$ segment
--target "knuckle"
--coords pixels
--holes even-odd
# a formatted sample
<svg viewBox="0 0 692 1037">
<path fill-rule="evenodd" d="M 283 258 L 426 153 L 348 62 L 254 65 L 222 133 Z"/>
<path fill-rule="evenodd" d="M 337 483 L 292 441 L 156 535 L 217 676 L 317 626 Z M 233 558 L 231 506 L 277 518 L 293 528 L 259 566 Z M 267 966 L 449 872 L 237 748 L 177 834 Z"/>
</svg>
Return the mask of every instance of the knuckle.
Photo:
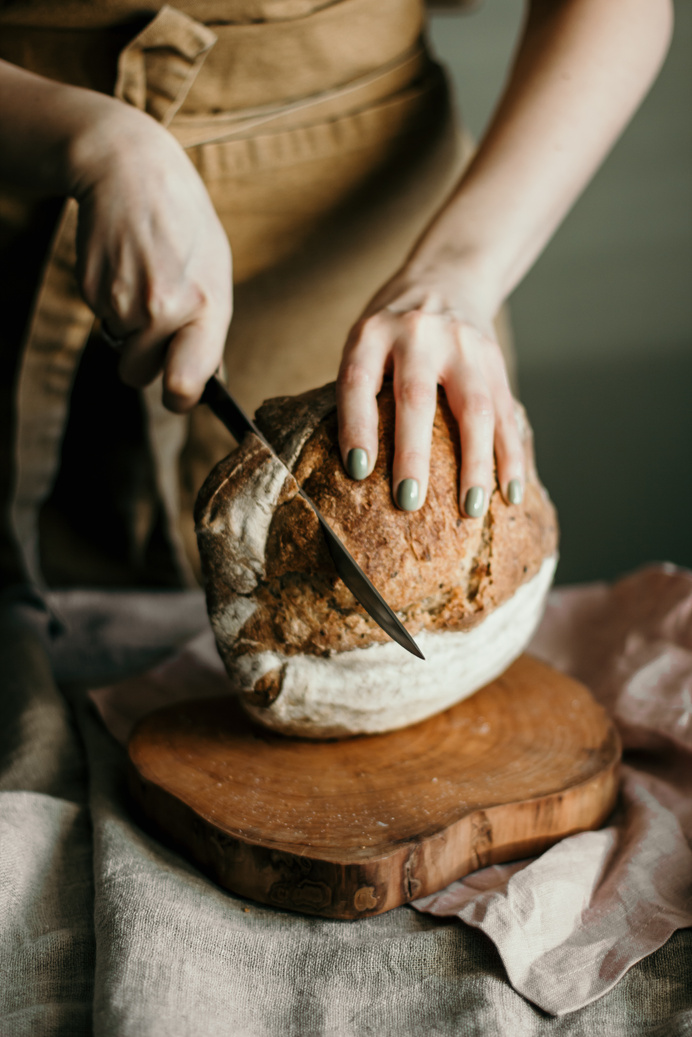
<svg viewBox="0 0 692 1037">
<path fill-rule="evenodd" d="M 474 325 L 463 323 L 458 327 L 456 338 L 456 346 L 458 354 L 463 361 L 475 363 L 479 361 L 486 370 L 495 369 L 494 355 L 496 344 L 493 339 L 489 338 L 483 331 Z"/>
<path fill-rule="evenodd" d="M 398 464 L 403 468 L 409 471 L 415 472 L 425 467 L 428 462 L 428 455 L 427 451 L 415 450 L 417 449 L 398 449 L 396 455 Z"/>
<path fill-rule="evenodd" d="M 428 315 L 417 309 L 410 309 L 402 312 L 399 318 L 404 326 L 408 328 L 410 333 L 415 335 L 428 318 Z"/>
<path fill-rule="evenodd" d="M 523 458 L 513 450 L 505 450 L 498 446 L 496 450 L 498 463 L 505 472 L 510 472 L 515 475 L 522 475 L 524 470 Z"/>
<path fill-rule="evenodd" d="M 523 451 L 521 443 L 514 428 L 498 421 L 495 426 L 495 437 L 502 449 L 506 457 L 519 457 L 523 456 Z"/>
<path fill-rule="evenodd" d="M 492 450 L 464 456 L 462 450 L 462 482 L 473 485 L 475 483 L 484 486 L 493 483 L 493 457 Z"/>
<path fill-rule="evenodd" d="M 356 325 L 362 333 L 368 330 L 378 330 L 383 327 L 386 323 L 388 315 L 386 311 L 380 309 L 375 311 L 360 318 Z"/>
<path fill-rule="evenodd" d="M 509 443 L 518 447 L 519 441 L 519 435 L 514 413 L 511 405 L 500 405 L 496 407 L 496 425 L 499 435 Z"/>
<path fill-rule="evenodd" d="M 496 388 L 497 392 L 507 399 L 507 403 L 511 407 L 511 390 L 505 357 L 496 341 L 488 341 L 486 353 L 483 361 L 487 376 Z"/>
<path fill-rule="evenodd" d="M 115 316 L 120 320 L 125 321 L 130 314 L 133 301 L 131 288 L 129 284 L 120 278 L 115 278 L 111 283 L 108 295 L 108 301 L 110 309 Z"/>
<path fill-rule="evenodd" d="M 209 290 L 197 283 L 190 283 L 187 289 L 187 304 L 189 309 L 195 313 L 201 313 L 214 307 L 215 301 L 215 293 Z"/>
<path fill-rule="evenodd" d="M 198 382 L 190 375 L 184 372 L 178 372 L 174 371 L 168 373 L 165 382 L 166 392 L 182 402 L 195 399 L 198 394 Z"/>
<path fill-rule="evenodd" d="M 373 387 L 374 380 L 368 368 L 363 364 L 355 360 L 350 360 L 343 364 L 338 374 L 337 383 L 340 389 L 369 389 Z"/>
<path fill-rule="evenodd" d="M 523 454 L 512 451 L 510 451 L 507 456 L 506 466 L 514 472 L 521 476 L 523 476 L 525 469 Z"/>
<path fill-rule="evenodd" d="M 146 300 L 146 312 L 150 322 L 154 324 L 167 324 L 174 319 L 179 309 L 177 293 L 173 292 L 167 284 L 160 282 L 154 281 L 147 287 Z"/>
<path fill-rule="evenodd" d="M 370 426 L 363 422 L 349 422 L 343 424 L 340 430 L 340 440 L 345 444 L 353 444 L 363 446 L 368 446 L 372 437 L 373 430 Z"/>
<path fill-rule="evenodd" d="M 434 408 L 437 400 L 437 386 L 422 378 L 407 378 L 395 386 L 395 396 L 398 403 L 415 410 L 426 410 Z"/>
<path fill-rule="evenodd" d="M 504 456 L 513 462 L 519 464 L 523 463 L 524 452 L 524 448 L 517 429 L 516 425 L 512 419 L 498 418 L 495 427 L 495 436 L 499 449 L 501 449 Z"/>
<path fill-rule="evenodd" d="M 478 420 L 490 420 L 494 418 L 494 409 L 492 401 L 488 394 L 479 390 L 468 393 L 464 398 L 463 403 L 465 412 L 472 418 Z"/>
<path fill-rule="evenodd" d="M 519 443 L 516 438 L 506 434 L 500 429 L 496 428 L 495 435 L 495 440 L 497 452 L 501 455 L 506 464 L 510 464 L 514 467 L 519 467 L 523 466 L 523 451 Z"/>
<path fill-rule="evenodd" d="M 362 317 L 356 321 L 351 330 L 349 337 L 349 341 L 353 349 L 363 345 L 367 339 L 381 334 L 386 322 L 385 314 L 378 312 Z"/>
</svg>

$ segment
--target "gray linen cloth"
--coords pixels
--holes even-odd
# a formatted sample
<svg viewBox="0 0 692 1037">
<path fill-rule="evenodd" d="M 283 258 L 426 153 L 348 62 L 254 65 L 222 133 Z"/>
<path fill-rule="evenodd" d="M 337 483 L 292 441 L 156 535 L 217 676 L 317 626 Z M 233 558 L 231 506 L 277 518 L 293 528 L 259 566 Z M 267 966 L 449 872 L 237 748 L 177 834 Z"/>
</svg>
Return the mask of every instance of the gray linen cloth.
<svg viewBox="0 0 692 1037">
<path fill-rule="evenodd" d="M 220 890 L 182 859 L 145 834 L 133 820 L 124 784 L 124 753 L 95 717 L 85 695 L 86 686 L 115 680 L 148 665 L 197 632 L 206 621 L 201 595 L 70 592 L 52 599 L 67 628 L 48 648 L 57 679 L 69 686 L 61 695 L 51 673 L 40 616 L 30 607 L 7 606 L 0 617 L 0 1034 L 4 1037 L 91 1034 L 101 1037 L 365 1037 L 536 1035 L 683 1037 L 692 1033 L 692 930 L 679 931 L 659 950 L 632 968 L 612 991 L 584 1009 L 559 1018 L 546 1016 L 510 988 L 496 949 L 482 933 L 455 920 L 441 920 L 404 907 L 375 918 L 353 922 L 332 922 L 269 909 Z"/>
</svg>

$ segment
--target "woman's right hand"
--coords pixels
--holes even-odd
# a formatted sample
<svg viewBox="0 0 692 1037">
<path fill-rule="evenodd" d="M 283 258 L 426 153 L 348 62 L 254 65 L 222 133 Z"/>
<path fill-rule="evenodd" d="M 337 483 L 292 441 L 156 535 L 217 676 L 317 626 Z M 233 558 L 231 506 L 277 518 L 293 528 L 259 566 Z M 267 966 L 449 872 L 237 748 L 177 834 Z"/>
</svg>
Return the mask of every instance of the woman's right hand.
<svg viewBox="0 0 692 1037">
<path fill-rule="evenodd" d="M 229 243 L 202 181 L 186 154 L 168 131 L 146 115 L 119 102 L 98 95 L 99 117 L 88 119 L 70 143 L 69 158 L 73 194 L 79 204 L 77 247 L 79 284 L 85 300 L 113 338 L 122 340 L 119 372 L 125 383 L 135 386 L 147 385 L 163 370 L 163 397 L 166 407 L 177 412 L 187 411 L 197 402 L 209 377 L 221 364 L 232 307 L 232 267 Z"/>
<path fill-rule="evenodd" d="M 230 246 L 200 176 L 173 136 L 151 117 L 107 95 L 50 80 L 0 60 L 0 178 L 45 196 L 74 196 L 79 204 L 78 242 L 78 278 L 83 297 L 113 338 L 123 340 L 120 373 L 126 383 L 142 387 L 163 371 L 164 403 L 173 411 L 187 411 L 198 401 L 207 379 L 221 364 L 232 307 L 232 270 Z"/>
</svg>

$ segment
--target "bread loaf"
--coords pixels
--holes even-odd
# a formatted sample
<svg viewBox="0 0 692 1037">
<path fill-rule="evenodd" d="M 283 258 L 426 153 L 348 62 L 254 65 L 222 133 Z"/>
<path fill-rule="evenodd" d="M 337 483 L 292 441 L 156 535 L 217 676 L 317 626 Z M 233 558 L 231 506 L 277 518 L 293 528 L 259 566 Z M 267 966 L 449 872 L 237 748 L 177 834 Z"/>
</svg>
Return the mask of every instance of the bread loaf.
<svg viewBox="0 0 692 1037">
<path fill-rule="evenodd" d="M 392 503 L 391 484 L 395 410 L 391 384 L 386 384 L 379 396 L 379 453 L 373 473 L 363 482 L 352 481 L 344 471 L 338 447 L 334 384 L 297 396 L 270 400 L 257 411 L 257 423 L 293 474 L 293 478 L 253 434 L 211 472 L 198 497 L 195 519 L 210 618 L 221 657 L 247 708 L 259 721 L 284 732 L 309 737 L 337 737 L 407 726 L 455 703 L 495 677 L 523 650 L 538 621 L 555 566 L 557 542 L 556 513 L 536 475 L 530 429 L 522 409 L 517 404 L 528 469 L 523 504 L 507 506 L 496 488 L 483 521 L 461 517 L 458 502 L 460 452 L 457 425 L 440 389 L 432 439 L 430 481 L 425 505 L 416 512 L 403 512 Z M 314 513 L 297 491 L 301 485 L 420 645 L 427 659 L 421 662 L 396 645 L 360 607 L 336 573 Z"/>
</svg>

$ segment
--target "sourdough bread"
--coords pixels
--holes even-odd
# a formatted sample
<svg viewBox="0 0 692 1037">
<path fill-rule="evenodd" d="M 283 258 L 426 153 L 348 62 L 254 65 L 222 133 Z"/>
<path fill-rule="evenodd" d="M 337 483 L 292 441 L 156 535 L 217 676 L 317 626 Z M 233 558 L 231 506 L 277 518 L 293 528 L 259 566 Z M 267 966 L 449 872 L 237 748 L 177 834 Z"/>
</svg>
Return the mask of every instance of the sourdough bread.
<svg viewBox="0 0 692 1037">
<path fill-rule="evenodd" d="M 454 703 L 497 676 L 523 650 L 538 621 L 555 566 L 558 531 L 554 509 L 536 475 L 530 427 L 520 406 L 517 411 L 525 451 L 527 475 L 522 505 L 506 505 L 496 487 L 483 520 L 465 519 L 457 507 L 460 454 L 456 422 L 440 389 L 432 439 L 430 481 L 426 502 L 418 512 L 402 512 L 392 502 L 390 477 L 394 437 L 394 399 L 389 383 L 379 395 L 380 447 L 374 471 L 365 481 L 355 483 L 344 471 L 338 447 L 335 388 L 332 384 L 299 396 L 270 400 L 259 409 L 255 420 L 293 474 L 289 473 L 253 434 L 211 472 L 198 496 L 195 518 L 209 613 L 219 651 L 247 709 L 261 722 L 287 733 L 310 737 L 336 737 L 406 726 Z M 416 660 L 394 643 L 360 607 L 335 572 L 314 513 L 297 491 L 302 486 L 421 646 L 427 661 Z"/>
</svg>

